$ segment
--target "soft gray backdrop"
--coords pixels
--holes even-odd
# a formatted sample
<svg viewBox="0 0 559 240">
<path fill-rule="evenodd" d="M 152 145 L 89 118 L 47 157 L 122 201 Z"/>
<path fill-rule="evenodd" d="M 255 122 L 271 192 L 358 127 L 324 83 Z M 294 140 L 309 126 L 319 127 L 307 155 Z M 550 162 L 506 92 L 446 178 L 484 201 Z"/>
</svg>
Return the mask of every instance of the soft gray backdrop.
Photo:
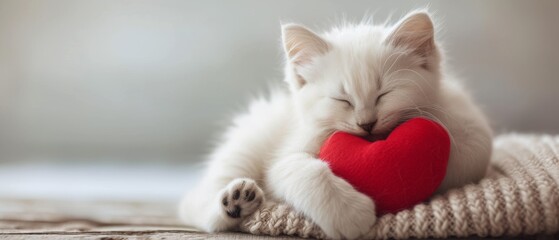
<svg viewBox="0 0 559 240">
<path fill-rule="evenodd" d="M 428 3 L 415 1 L 207 1 L 122 1 L 106 0 L 100 1 L 0 0 L 0 161 L 69 159 L 73 161 L 93 161 L 104 158 L 123 160 L 168 160 L 195 161 L 209 149 L 210 139 L 220 133 L 232 112 L 241 108 L 251 96 L 265 90 L 269 82 L 280 82 L 282 54 L 279 42 L 280 22 L 300 22 L 320 31 L 342 18 L 358 20 L 370 13 L 380 23 L 392 14 L 393 22 L 407 11 Z M 439 38 L 444 41 L 453 69 L 464 78 L 467 85 L 492 119 L 493 125 L 498 132 L 511 131 L 559 133 L 559 80 L 557 76 L 559 52 L 559 1 L 433 1 L 429 6 L 440 22 Z"/>
</svg>

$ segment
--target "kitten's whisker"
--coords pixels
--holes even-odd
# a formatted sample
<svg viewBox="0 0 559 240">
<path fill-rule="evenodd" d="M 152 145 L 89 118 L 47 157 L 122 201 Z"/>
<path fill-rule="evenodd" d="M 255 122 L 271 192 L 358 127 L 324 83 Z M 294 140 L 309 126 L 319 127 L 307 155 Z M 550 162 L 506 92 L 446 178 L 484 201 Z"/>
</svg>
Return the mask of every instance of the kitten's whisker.
<svg viewBox="0 0 559 240">
<path fill-rule="evenodd" d="M 449 129 L 444 122 L 439 119 L 438 117 L 431 113 L 426 111 L 424 111 L 419 107 L 432 107 L 430 106 L 420 106 L 415 103 L 409 96 L 403 94 L 399 94 L 404 97 L 412 103 L 414 107 L 401 109 L 398 111 L 402 111 L 415 110 L 419 113 L 419 116 L 423 116 L 436 122 L 440 124 L 448 133 L 450 138 L 453 145 L 457 144 L 456 143 L 452 134 L 449 130 Z"/>
<path fill-rule="evenodd" d="M 422 80 L 426 82 L 429 87 L 431 87 L 432 90 L 434 90 L 434 88 L 431 82 L 432 81 L 429 81 L 423 76 L 419 73 L 416 71 L 412 69 L 404 68 L 406 69 L 400 69 L 394 72 L 403 71 L 409 71 L 415 74 L 421 78 Z"/>
<path fill-rule="evenodd" d="M 392 63 L 389 68 L 385 71 L 383 71 L 383 76 L 384 74 L 384 73 L 389 72 L 389 75 L 393 73 L 390 73 L 391 70 L 393 66 L 397 63 L 401 56 L 405 55 L 408 53 L 404 51 L 400 51 L 402 52 L 396 52 L 395 54 L 399 54 L 398 55 L 394 61 Z M 391 56 L 394 55 L 394 54 L 391 54 Z"/>
<path fill-rule="evenodd" d="M 394 55 L 399 54 L 399 55 L 406 54 L 406 52 L 402 51 L 398 52 L 395 52 L 390 54 L 385 60 L 383 64 L 382 64 L 380 69 L 382 69 L 382 74 L 384 78 L 384 74 L 390 70 L 391 69 L 385 70 L 384 68 L 386 64 Z M 396 60 L 393 64 L 398 60 L 397 58 Z"/>
<path fill-rule="evenodd" d="M 427 95 L 423 88 L 417 83 L 411 79 L 407 78 L 400 78 L 396 79 L 390 79 L 389 82 L 391 82 L 393 84 L 399 83 L 399 81 L 406 80 L 407 80 L 417 86 L 420 90 L 425 98 L 427 98 Z M 390 86 L 392 86 L 391 84 Z"/>
<path fill-rule="evenodd" d="M 439 106 L 435 105 L 431 105 L 433 106 L 420 106 L 421 108 L 425 108 L 434 110 L 444 114 L 447 117 L 451 118 L 456 121 L 458 120 L 455 117 L 449 113 L 443 108 Z"/>
<path fill-rule="evenodd" d="M 447 132 L 449 136 L 452 143 L 452 145 L 456 146 L 456 142 L 452 134 L 449 130 L 449 129 L 444 122 L 439 119 L 438 117 L 431 113 L 424 111 L 423 111 L 418 108 L 419 111 L 421 111 L 422 115 L 427 118 L 432 120 L 440 124 Z"/>
<path fill-rule="evenodd" d="M 393 92 L 396 94 L 400 94 L 399 95 L 404 97 L 405 98 L 413 104 L 413 106 L 417 106 L 417 103 L 407 95 L 397 92 Z"/>
</svg>

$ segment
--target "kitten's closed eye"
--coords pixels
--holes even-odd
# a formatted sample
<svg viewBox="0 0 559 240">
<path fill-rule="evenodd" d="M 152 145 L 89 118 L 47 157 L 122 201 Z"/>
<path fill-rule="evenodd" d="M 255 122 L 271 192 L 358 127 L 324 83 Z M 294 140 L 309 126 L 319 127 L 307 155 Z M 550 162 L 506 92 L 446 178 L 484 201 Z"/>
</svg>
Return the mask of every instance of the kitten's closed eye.
<svg viewBox="0 0 559 240">
<path fill-rule="evenodd" d="M 344 103 L 351 107 L 353 107 L 353 105 L 349 100 L 341 98 L 332 97 L 333 100 L 339 101 Z"/>
<path fill-rule="evenodd" d="M 377 105 L 379 101 L 383 96 L 384 96 L 391 92 L 392 91 L 387 91 L 377 96 L 376 103 Z"/>
</svg>

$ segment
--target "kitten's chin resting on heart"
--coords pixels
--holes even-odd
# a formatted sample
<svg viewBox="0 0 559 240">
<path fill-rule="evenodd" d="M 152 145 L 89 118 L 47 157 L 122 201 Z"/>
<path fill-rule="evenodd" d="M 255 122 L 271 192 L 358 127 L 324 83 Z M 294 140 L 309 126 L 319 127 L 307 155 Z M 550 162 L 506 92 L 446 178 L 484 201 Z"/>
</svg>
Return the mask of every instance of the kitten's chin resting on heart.
<svg viewBox="0 0 559 240">
<path fill-rule="evenodd" d="M 385 133 L 381 134 L 371 134 L 361 137 L 363 138 L 370 142 L 376 142 L 374 141 L 384 140 L 388 137 L 390 133 Z"/>
</svg>

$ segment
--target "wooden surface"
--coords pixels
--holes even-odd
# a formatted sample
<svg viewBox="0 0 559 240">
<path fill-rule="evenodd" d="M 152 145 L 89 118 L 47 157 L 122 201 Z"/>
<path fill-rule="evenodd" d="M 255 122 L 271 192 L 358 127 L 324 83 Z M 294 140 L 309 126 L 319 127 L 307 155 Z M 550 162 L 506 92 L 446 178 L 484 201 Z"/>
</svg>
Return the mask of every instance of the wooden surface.
<svg viewBox="0 0 559 240">
<path fill-rule="evenodd" d="M 0 200 L 0 239 L 70 239 L 74 238 L 107 240 L 112 239 L 269 239 L 294 239 L 285 237 L 281 238 L 276 238 L 237 233 L 229 233 L 209 234 L 200 232 L 193 228 L 182 226 L 175 216 L 176 210 L 175 204 L 171 203 L 106 202 L 88 202 L 22 200 Z"/>
</svg>

